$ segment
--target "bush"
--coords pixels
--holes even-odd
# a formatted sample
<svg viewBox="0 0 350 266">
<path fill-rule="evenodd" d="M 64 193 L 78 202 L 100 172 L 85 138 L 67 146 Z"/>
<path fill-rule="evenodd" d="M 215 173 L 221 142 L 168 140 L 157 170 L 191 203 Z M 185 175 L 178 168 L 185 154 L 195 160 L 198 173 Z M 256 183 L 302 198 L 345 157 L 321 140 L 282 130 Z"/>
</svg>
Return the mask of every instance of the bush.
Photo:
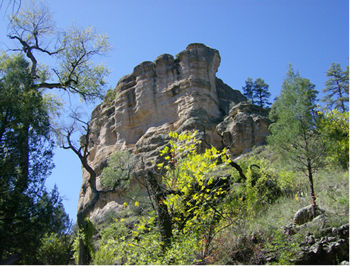
<svg viewBox="0 0 350 266">
<path fill-rule="evenodd" d="M 117 93 L 115 89 L 109 89 L 109 91 L 108 89 L 104 98 L 104 102 L 109 103 L 111 103 L 116 97 Z"/>
<path fill-rule="evenodd" d="M 46 264 L 65 265 L 70 263 L 73 257 L 73 253 L 72 242 L 71 236 L 67 235 L 63 235 L 59 236 L 58 234 L 54 233 L 46 234 L 41 241 L 41 245 L 37 253 L 38 264 Z"/>
<path fill-rule="evenodd" d="M 323 141 L 326 145 L 327 151 L 327 161 L 332 165 L 340 165 L 343 169 L 347 169 L 349 165 L 349 112 L 344 113 L 340 112 L 336 109 L 329 111 L 319 111 L 318 113 L 320 117 L 318 124 L 318 128 L 322 136 Z"/>
<path fill-rule="evenodd" d="M 194 256 L 197 245 L 196 239 L 192 237 L 178 237 L 172 241 L 172 245 L 164 253 L 159 240 L 160 236 L 155 225 L 155 218 L 154 213 L 150 213 L 149 216 L 139 218 L 138 222 L 130 223 L 124 219 L 115 219 L 111 225 L 101 231 L 101 238 L 99 242 L 99 247 L 95 253 L 93 260 L 93 264 L 179 264 L 188 264 L 194 261 Z"/>
<path fill-rule="evenodd" d="M 131 172 L 133 168 L 135 163 L 132 159 L 132 155 L 129 152 L 120 150 L 111 155 L 108 162 L 108 166 L 103 169 L 101 176 L 101 181 L 104 188 L 113 190 L 117 188 L 124 190 L 128 188 L 131 176 Z"/>
</svg>

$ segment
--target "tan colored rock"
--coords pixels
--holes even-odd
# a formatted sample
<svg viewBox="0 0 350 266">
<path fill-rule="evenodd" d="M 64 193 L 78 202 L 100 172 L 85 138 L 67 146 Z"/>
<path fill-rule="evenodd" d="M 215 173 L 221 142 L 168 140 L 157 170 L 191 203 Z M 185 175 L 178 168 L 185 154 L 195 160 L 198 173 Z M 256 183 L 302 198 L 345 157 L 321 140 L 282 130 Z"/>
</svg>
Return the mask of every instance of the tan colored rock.
<svg viewBox="0 0 350 266">
<path fill-rule="evenodd" d="M 170 130 L 180 132 L 186 130 L 197 129 L 204 146 L 214 145 L 218 148 L 223 148 L 223 135 L 232 132 L 234 138 L 242 138 L 238 133 L 245 134 L 245 128 L 254 128 L 257 132 L 266 125 L 264 121 L 253 116 L 248 119 L 252 126 L 244 127 L 240 130 L 236 130 L 233 124 L 227 123 L 217 131 L 217 126 L 228 113 L 230 104 L 235 105 L 247 99 L 238 91 L 234 90 L 215 76 L 220 63 L 220 56 L 218 51 L 201 44 L 190 44 L 185 51 L 180 52 L 176 57 L 166 54 L 160 56 L 153 62 L 144 62 L 135 67 L 132 73 L 121 78 L 115 89 L 116 94 L 115 98 L 105 102 L 96 107 L 91 116 L 91 142 L 89 162 L 99 176 L 110 155 L 117 150 L 128 150 L 134 154 L 136 160 L 144 165 L 136 167 L 135 172 L 143 168 L 152 168 L 159 158 L 158 151 L 168 141 L 168 134 Z M 78 204 L 80 208 L 89 202 L 90 194 L 86 185 L 86 174 L 83 170 L 83 183 Z M 253 143 L 260 143 L 266 132 L 262 131 L 246 138 L 254 138 L 254 141 L 244 140 L 235 141 L 243 144 L 236 152 L 243 150 Z M 122 192 L 110 193 L 106 200 L 100 199 L 96 207 L 101 209 L 110 201 L 120 202 Z M 229 119 L 233 118 L 236 126 L 241 124 L 231 114 Z M 98 176 L 97 183 L 97 189 L 102 189 Z M 261 123 L 261 125 L 252 125 L 255 123 Z"/>
<path fill-rule="evenodd" d="M 217 131 L 222 138 L 223 145 L 228 148 L 233 156 L 237 156 L 250 150 L 254 146 L 265 144 L 265 139 L 269 132 L 268 128 L 269 124 L 269 120 L 267 118 L 267 114 L 266 110 L 258 106 L 250 104 L 246 102 L 242 102 L 232 107 L 228 115 L 217 127 Z"/>
</svg>

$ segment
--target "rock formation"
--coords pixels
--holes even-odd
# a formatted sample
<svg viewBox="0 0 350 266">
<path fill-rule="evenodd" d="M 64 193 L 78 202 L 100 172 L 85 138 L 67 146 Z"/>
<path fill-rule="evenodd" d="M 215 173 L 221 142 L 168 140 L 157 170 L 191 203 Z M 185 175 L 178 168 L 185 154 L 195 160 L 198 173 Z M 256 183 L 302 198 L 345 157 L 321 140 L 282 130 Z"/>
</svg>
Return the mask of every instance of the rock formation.
<svg viewBox="0 0 350 266">
<path fill-rule="evenodd" d="M 238 91 L 231 88 L 215 76 L 220 63 L 220 56 L 218 51 L 201 44 L 189 44 L 185 51 L 180 52 L 175 58 L 168 54 L 161 55 L 153 62 L 144 62 L 135 67 L 132 73 L 121 78 L 116 87 L 113 94 L 95 109 L 92 114 L 90 124 L 92 134 L 89 161 L 90 165 L 94 168 L 97 174 L 97 190 L 103 190 L 99 179 L 102 169 L 107 165 L 109 156 L 117 150 L 127 150 L 134 154 L 135 159 L 143 165 L 136 167 L 135 171 L 152 167 L 157 160 L 159 149 L 167 143 L 169 130 L 179 132 L 196 129 L 204 147 L 212 145 L 218 148 L 228 147 L 234 156 L 241 154 L 253 146 L 262 144 L 268 132 L 268 121 L 263 109 L 244 102 L 246 98 Z M 123 191 L 104 193 L 91 216 L 106 212 L 105 208 L 117 209 L 123 201 Z M 83 187 L 80 194 L 78 208 L 82 207 L 90 201 L 90 192 L 86 187 L 86 174 L 83 170 Z M 137 190 L 137 185 L 130 188 Z"/>
</svg>

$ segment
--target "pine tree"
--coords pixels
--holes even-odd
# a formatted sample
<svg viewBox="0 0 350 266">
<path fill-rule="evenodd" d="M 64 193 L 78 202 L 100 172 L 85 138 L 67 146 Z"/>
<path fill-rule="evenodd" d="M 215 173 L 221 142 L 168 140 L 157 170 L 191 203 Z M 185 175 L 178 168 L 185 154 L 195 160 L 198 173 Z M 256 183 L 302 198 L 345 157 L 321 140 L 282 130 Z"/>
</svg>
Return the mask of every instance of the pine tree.
<svg viewBox="0 0 350 266">
<path fill-rule="evenodd" d="M 273 122 L 270 127 L 271 134 L 268 138 L 268 143 L 287 160 L 296 164 L 296 168 L 304 172 L 308 177 L 312 201 L 312 205 L 315 211 L 316 204 L 316 200 L 313 182 L 313 174 L 323 163 L 322 159 L 325 154 L 325 147 L 316 129 L 316 118 L 315 113 L 317 92 L 314 85 L 308 79 L 300 77 L 299 73 L 295 73 L 290 65 L 290 67 L 283 85 L 280 97 L 274 102 L 270 113 L 270 117 Z"/>
<path fill-rule="evenodd" d="M 255 80 L 254 85 L 254 89 L 253 91 L 254 95 L 253 95 L 256 100 L 256 104 L 263 108 L 268 106 L 272 104 L 267 100 L 270 98 L 271 94 L 268 89 L 269 87 L 269 85 L 264 82 L 265 81 L 260 78 L 259 78 Z"/>
<path fill-rule="evenodd" d="M 342 70 L 340 64 L 333 63 L 329 69 L 326 76 L 330 78 L 326 82 L 326 88 L 323 89 L 323 91 L 326 95 L 323 97 L 322 101 L 326 103 L 329 109 L 335 108 L 342 112 L 349 110 L 348 104 L 349 100 L 349 65 L 345 71 Z"/>
<path fill-rule="evenodd" d="M 245 86 L 241 88 L 243 89 L 243 95 L 248 98 L 251 102 L 253 105 L 254 103 L 254 83 L 253 81 L 249 76 L 245 82 Z"/>
<path fill-rule="evenodd" d="M 243 91 L 243 95 L 247 97 L 250 101 L 252 104 L 256 104 L 260 106 L 261 107 L 267 107 L 271 104 L 268 100 L 271 95 L 269 91 L 268 92 L 269 85 L 264 82 L 265 81 L 260 78 L 256 79 L 253 83 L 253 81 L 249 76 L 245 82 L 245 86 L 241 88 Z"/>
</svg>

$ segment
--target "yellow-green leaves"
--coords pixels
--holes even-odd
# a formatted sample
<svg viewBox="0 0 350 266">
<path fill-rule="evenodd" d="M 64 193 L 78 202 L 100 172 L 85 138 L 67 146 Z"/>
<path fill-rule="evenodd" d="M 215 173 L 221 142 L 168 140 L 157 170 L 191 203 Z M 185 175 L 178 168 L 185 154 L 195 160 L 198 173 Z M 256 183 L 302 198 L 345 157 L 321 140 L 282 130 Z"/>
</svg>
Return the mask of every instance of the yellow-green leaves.
<svg viewBox="0 0 350 266">
<path fill-rule="evenodd" d="M 172 215 L 174 223 L 174 229 L 179 229 L 185 232 L 198 232 L 204 229 L 200 228 L 215 216 L 214 205 L 218 204 L 218 197 L 222 197 L 225 193 L 220 186 L 215 184 L 219 179 L 226 180 L 216 173 L 228 168 L 230 161 L 226 154 L 226 149 L 220 151 L 213 147 L 206 149 L 202 155 L 197 152 L 198 145 L 202 142 L 196 138 L 197 132 L 196 132 L 183 133 L 169 132 L 171 139 L 168 144 L 159 152 L 164 161 L 156 165 L 158 169 L 166 169 L 167 171 L 163 177 L 163 182 L 167 190 L 176 191 L 176 193 L 169 193 L 164 201 Z"/>
<path fill-rule="evenodd" d="M 329 165 L 339 164 L 345 169 L 347 169 L 349 164 L 349 112 L 341 112 L 335 109 L 328 111 L 319 109 L 318 113 L 319 117 L 318 124 L 318 129 L 322 137 L 322 140 L 326 147 L 327 151 L 327 157 L 326 159 L 329 163 Z"/>
</svg>

